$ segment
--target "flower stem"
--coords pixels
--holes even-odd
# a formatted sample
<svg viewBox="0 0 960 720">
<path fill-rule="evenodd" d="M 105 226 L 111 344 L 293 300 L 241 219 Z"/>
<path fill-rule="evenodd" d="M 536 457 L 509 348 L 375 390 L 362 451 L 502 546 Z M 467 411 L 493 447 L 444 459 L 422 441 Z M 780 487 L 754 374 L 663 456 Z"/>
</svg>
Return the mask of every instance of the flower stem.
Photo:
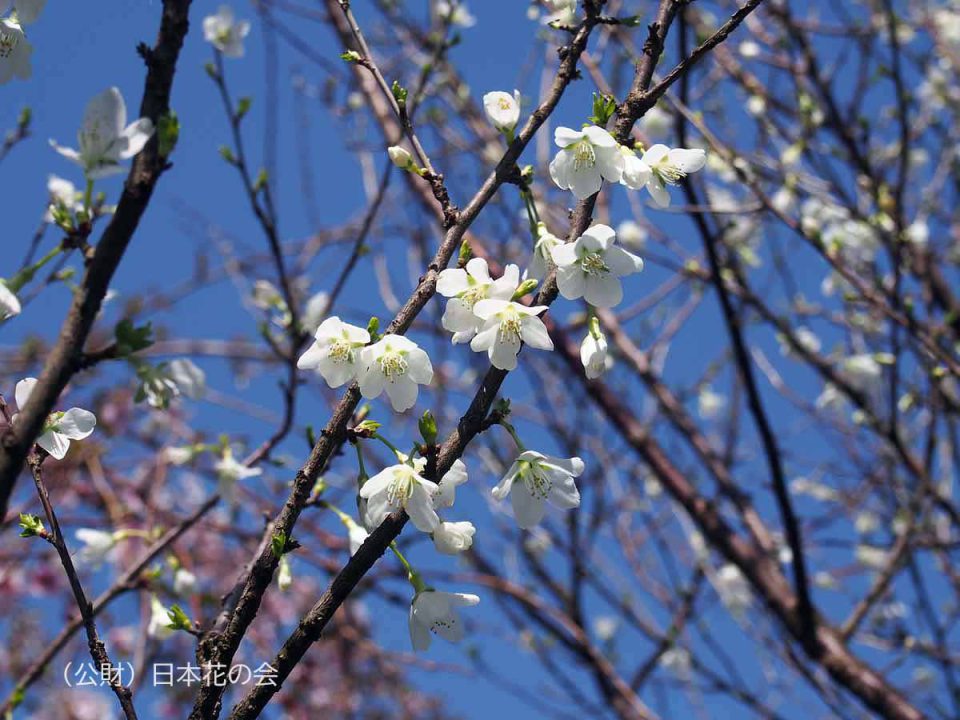
<svg viewBox="0 0 960 720">
<path fill-rule="evenodd" d="M 512 424 L 505 420 L 501 420 L 500 423 L 512 437 L 520 452 L 525 452 L 527 449 L 519 437 L 516 430 Z"/>
</svg>

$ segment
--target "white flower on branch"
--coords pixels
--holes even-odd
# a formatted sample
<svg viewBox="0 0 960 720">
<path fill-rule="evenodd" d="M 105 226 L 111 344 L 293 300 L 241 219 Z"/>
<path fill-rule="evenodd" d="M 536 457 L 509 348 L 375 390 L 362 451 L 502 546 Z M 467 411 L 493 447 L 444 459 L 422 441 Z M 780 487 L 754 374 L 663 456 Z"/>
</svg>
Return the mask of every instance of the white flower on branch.
<svg viewBox="0 0 960 720">
<path fill-rule="evenodd" d="M 608 344 L 606 338 L 598 327 L 595 332 L 592 328 L 584 338 L 580 347 L 580 358 L 587 378 L 594 379 L 600 377 L 607 368 L 608 352 Z"/>
<path fill-rule="evenodd" d="M 92 433 L 96 425 L 96 418 L 92 412 L 75 407 L 63 412 L 58 411 L 50 414 L 45 423 L 41 434 L 35 442 L 57 460 L 63 459 L 69 449 L 71 440 L 83 440 Z M 37 383 L 36 378 L 26 378 L 17 383 L 15 390 L 15 397 L 18 408 L 22 411 L 26 405 Z M 18 416 L 14 414 L 13 421 L 16 422 Z"/>
<path fill-rule="evenodd" d="M 189 595 L 195 591 L 197 584 L 197 578 L 193 573 L 182 567 L 178 567 L 174 573 L 173 582 L 173 589 L 175 594 L 182 596 Z"/>
<path fill-rule="evenodd" d="M 566 459 L 549 456 L 533 451 L 524 451 L 518 457 L 492 492 L 494 499 L 501 500 L 510 494 L 515 517 L 519 527 L 529 529 L 539 524 L 545 512 L 544 502 L 548 502 L 558 508 L 565 510 L 578 507 L 580 503 L 580 494 L 573 479 L 583 474 L 585 465 L 580 457 Z"/>
<path fill-rule="evenodd" d="M 669 207 L 671 200 L 666 185 L 676 185 L 689 174 L 703 168 L 706 162 L 705 150 L 697 149 L 670 148 L 662 144 L 655 144 L 644 153 L 641 160 L 651 171 L 649 176 L 643 183 L 658 206 L 663 207 Z"/>
<path fill-rule="evenodd" d="M 49 142 L 57 152 L 81 166 L 88 180 L 102 178 L 124 171 L 119 161 L 131 158 L 141 151 L 154 132 L 153 122 L 148 118 L 141 118 L 127 125 L 127 109 L 120 91 L 115 87 L 111 87 L 93 98 L 86 107 L 82 126 L 78 134 L 79 150 L 60 146 L 53 139 Z"/>
<path fill-rule="evenodd" d="M 24 25 L 31 24 L 37 20 L 46 3 L 46 0 L 0 0 L 0 14 L 6 13 L 12 6 L 16 14 L 16 18 L 18 22 Z"/>
<path fill-rule="evenodd" d="M 543 0 L 549 13 L 542 19 L 543 24 L 548 25 L 570 26 L 576 24 L 576 14 L 577 0 Z"/>
<path fill-rule="evenodd" d="M 278 588 L 282 591 L 289 589 L 293 582 L 293 577 L 291 565 L 287 555 L 282 555 L 279 561 L 277 573 L 277 582 Z"/>
<path fill-rule="evenodd" d="M 431 383 L 433 376 L 433 369 L 427 353 L 406 337 L 392 334 L 387 334 L 374 344 L 363 348 L 361 352 L 361 370 L 358 378 L 362 395 L 370 399 L 376 398 L 385 391 L 395 411 L 402 412 L 412 407 L 416 402 L 418 394 L 418 385 L 425 385 Z"/>
<path fill-rule="evenodd" d="M 228 445 L 223 451 L 221 458 L 213 465 L 218 477 L 218 492 L 227 504 L 231 505 L 235 502 L 236 492 L 236 484 L 239 480 L 262 475 L 262 468 L 252 468 L 236 460 L 231 449 Z"/>
<path fill-rule="evenodd" d="M 409 616 L 409 623 L 412 645 L 416 651 L 421 652 L 428 650 L 432 640 L 431 633 L 436 634 L 451 642 L 459 642 L 464 636 L 464 629 L 456 608 L 475 606 L 481 601 L 477 595 L 460 593 L 450 593 L 428 589 L 416 594 L 411 604 Z"/>
<path fill-rule="evenodd" d="M 607 225 L 598 224 L 590 227 L 573 243 L 567 243 L 554 248 L 552 253 L 553 259 L 557 266 L 557 285 L 562 296 L 570 300 L 582 297 L 590 304 L 602 308 L 612 308 L 621 301 L 623 294 L 620 278 L 643 270 L 643 259 L 614 244 L 616 238 L 615 231 Z"/>
<path fill-rule="evenodd" d="M 507 266 L 502 277 L 495 281 L 491 278 L 486 260 L 479 258 L 472 258 L 467 263 L 465 268 L 447 268 L 439 274 L 437 282 L 437 292 L 445 297 L 449 298 L 441 321 L 443 328 L 453 333 L 452 342 L 456 344 L 467 342 L 472 339 L 484 321 L 474 313 L 474 307 L 478 301 L 489 298 L 509 300 L 518 287 L 520 280 L 519 268 L 512 264 Z"/>
<path fill-rule="evenodd" d="M 118 539 L 115 533 L 88 528 L 80 528 L 75 531 L 75 536 L 82 545 L 74 555 L 75 561 L 79 566 L 95 570 L 99 568 L 107 559 L 115 547 Z"/>
<path fill-rule="evenodd" d="M 488 119 L 497 130 L 506 135 L 511 135 L 514 131 L 519 119 L 520 105 L 520 92 L 516 89 L 512 95 L 503 91 L 495 91 L 487 93 L 483 96 L 484 109 Z"/>
<path fill-rule="evenodd" d="M 476 23 L 476 19 L 470 12 L 466 5 L 459 0 L 437 0 L 436 9 L 438 16 L 453 25 L 465 28 L 473 27 Z"/>
<path fill-rule="evenodd" d="M 517 365 L 517 356 L 522 342 L 537 349 L 554 350 L 553 343 L 543 322 L 538 316 L 546 310 L 547 306 L 528 306 L 513 301 L 497 299 L 480 300 L 474 307 L 474 313 L 484 322 L 471 342 L 471 349 L 477 352 L 486 352 L 493 366 L 502 370 L 514 370 Z"/>
<path fill-rule="evenodd" d="M 476 529 L 470 521 L 452 522 L 443 521 L 433 532 L 432 536 L 437 551 L 443 554 L 454 555 L 464 552 L 472 546 Z"/>
<path fill-rule="evenodd" d="M 562 189 L 570 189 L 579 200 L 586 199 L 600 190 L 603 180 L 613 183 L 620 182 L 624 168 L 624 158 L 616 141 L 608 131 L 593 125 L 578 131 L 561 126 L 555 130 L 555 144 L 561 149 L 550 163 L 549 169 L 551 177 L 557 186 Z"/>
<path fill-rule="evenodd" d="M 454 505 L 455 499 L 455 492 L 457 487 L 467 482 L 468 476 L 466 465 L 459 459 L 455 460 L 450 469 L 441 479 L 433 496 L 433 503 L 435 508 L 440 509 L 450 508 Z"/>
<path fill-rule="evenodd" d="M 743 618 L 745 613 L 749 609 L 752 602 L 752 595 L 749 584 L 737 566 L 732 564 L 725 564 L 718 570 L 714 579 L 714 584 L 721 601 L 734 617 Z"/>
<path fill-rule="evenodd" d="M 0 322 L 20 314 L 21 310 L 21 305 L 15 293 L 11 291 L 3 280 L 0 280 Z"/>
<path fill-rule="evenodd" d="M 30 61 L 33 50 L 32 45 L 28 42 L 20 25 L 13 18 L 2 18 L 0 22 L 0 85 L 8 82 L 15 76 L 20 79 L 30 79 L 32 72 Z"/>
<path fill-rule="evenodd" d="M 331 388 L 339 387 L 355 379 L 361 367 L 360 360 L 361 348 L 371 341 L 367 330 L 341 321 L 339 317 L 333 316 L 323 321 L 317 329 L 314 342 L 298 360 L 297 365 L 299 369 L 315 369 L 324 379 Z"/>
<path fill-rule="evenodd" d="M 526 277 L 542 281 L 554 266 L 552 255 L 553 248 L 563 244 L 563 240 L 551 233 L 543 222 L 539 222 L 537 226 L 537 239 L 535 243 L 533 255 L 527 273 Z"/>
<path fill-rule="evenodd" d="M 414 525 L 419 531 L 431 533 L 439 526 L 440 521 L 433 504 L 433 496 L 438 486 L 423 478 L 415 467 L 404 463 L 388 467 L 366 481 L 360 491 L 360 497 L 367 500 L 367 519 L 372 527 L 376 527 L 392 512 L 401 507 L 406 511 Z"/>
<path fill-rule="evenodd" d="M 220 5 L 217 14 L 204 17 L 203 23 L 204 39 L 210 43 L 226 57 L 235 58 L 243 58 L 245 51 L 243 41 L 250 31 L 250 22 L 245 20 L 237 21 L 231 7 L 227 5 Z"/>
<path fill-rule="evenodd" d="M 83 209 L 83 193 L 78 191 L 74 183 L 52 174 L 48 177 L 47 188 L 50 200 L 50 206 L 45 216 L 45 221 L 49 223 L 54 222 L 53 210 L 61 208 L 72 214 Z"/>
<path fill-rule="evenodd" d="M 147 636 L 161 640 L 171 637 L 175 629 L 171 625 L 170 611 L 162 603 L 156 595 L 151 594 L 150 599 L 150 608 L 151 612 L 147 630 Z"/>
</svg>

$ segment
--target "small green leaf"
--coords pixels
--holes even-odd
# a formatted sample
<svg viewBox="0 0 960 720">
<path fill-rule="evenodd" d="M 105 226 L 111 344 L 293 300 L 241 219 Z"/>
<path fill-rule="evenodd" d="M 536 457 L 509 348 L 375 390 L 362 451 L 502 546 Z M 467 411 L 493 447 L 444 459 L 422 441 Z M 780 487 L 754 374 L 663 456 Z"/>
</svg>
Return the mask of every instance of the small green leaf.
<svg viewBox="0 0 960 720">
<path fill-rule="evenodd" d="M 118 357 L 125 357 L 151 346 L 154 342 L 153 337 L 152 323 L 136 327 L 128 317 L 118 323 L 115 328 L 115 334 Z"/>
</svg>

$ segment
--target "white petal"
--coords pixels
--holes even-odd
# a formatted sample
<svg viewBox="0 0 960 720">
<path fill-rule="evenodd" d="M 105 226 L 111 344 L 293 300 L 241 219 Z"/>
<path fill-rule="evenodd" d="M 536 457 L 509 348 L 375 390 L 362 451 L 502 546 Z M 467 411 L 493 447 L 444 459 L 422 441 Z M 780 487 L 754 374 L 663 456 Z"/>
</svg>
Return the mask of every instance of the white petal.
<svg viewBox="0 0 960 720">
<path fill-rule="evenodd" d="M 37 444 L 49 453 L 54 459 L 59 460 L 63 459 L 69 450 L 70 440 L 60 433 L 48 431 L 42 434 L 37 440 Z"/>
<path fill-rule="evenodd" d="M 644 264 L 642 259 L 618 246 L 613 246 L 605 253 L 604 260 L 612 272 L 619 276 L 623 276 L 642 271 Z"/>
<path fill-rule="evenodd" d="M 611 308 L 617 305 L 622 300 L 623 294 L 621 282 L 616 276 L 608 274 L 596 276 L 584 276 L 584 300 L 598 308 Z"/>
<path fill-rule="evenodd" d="M 31 378 L 26 378 L 18 382 L 15 388 L 15 397 L 18 408 L 22 411 L 25 407 L 37 383 L 37 379 L 30 377 Z"/>
<path fill-rule="evenodd" d="M 416 483 L 412 493 L 405 505 L 405 509 L 415 527 L 422 532 L 433 532 L 440 524 L 439 517 L 434 509 L 432 496 L 420 483 Z"/>
<path fill-rule="evenodd" d="M 446 297 L 453 297 L 462 292 L 468 289 L 467 272 L 463 269 L 457 267 L 452 269 L 446 269 L 440 272 L 437 280 L 436 291 L 440 294 Z"/>
<path fill-rule="evenodd" d="M 542 519 L 545 511 L 544 501 L 532 495 L 527 488 L 525 483 L 516 483 L 511 494 L 512 505 L 516 521 L 519 527 L 523 529 L 529 529 L 538 525 Z"/>
<path fill-rule="evenodd" d="M 559 127 L 555 129 L 554 136 L 555 142 L 558 147 L 564 148 L 581 140 L 584 136 L 583 132 L 564 127 Z"/>
<path fill-rule="evenodd" d="M 511 305 L 510 301 L 497 299 L 484 299 L 477 302 L 474 306 L 473 311 L 476 316 L 483 320 L 488 320 Z"/>
<path fill-rule="evenodd" d="M 126 159 L 132 157 L 140 152 L 154 133 L 154 127 L 152 121 L 148 118 L 141 118 L 128 126 L 123 131 L 122 136 L 126 141 L 126 147 L 120 154 L 120 159 Z"/>
<path fill-rule="evenodd" d="M 545 325 L 539 318 L 529 317 L 522 322 L 521 327 L 521 332 L 523 341 L 532 347 L 544 350 L 553 350 L 554 346 Z"/>
<path fill-rule="evenodd" d="M 431 362 L 426 352 L 419 348 L 412 349 L 407 357 L 408 365 L 408 377 L 416 383 L 425 385 L 431 383 L 433 378 L 433 370 Z"/>
<path fill-rule="evenodd" d="M 73 440 L 81 440 L 89 436 L 93 431 L 96 425 L 96 417 L 92 412 L 79 408 L 72 408 L 67 410 L 57 424 L 58 432 L 67 438 Z"/>
<path fill-rule="evenodd" d="M 386 382 L 384 386 L 385 390 L 393 408 L 397 412 L 403 412 L 409 409 L 415 405 L 418 395 L 418 385 L 410 378 L 406 376 L 401 376 L 390 382 Z"/>
<path fill-rule="evenodd" d="M 559 292 L 565 298 L 571 300 L 577 299 L 584 296 L 586 283 L 585 276 L 579 266 L 574 265 L 565 267 L 558 267 L 556 276 Z"/>
</svg>

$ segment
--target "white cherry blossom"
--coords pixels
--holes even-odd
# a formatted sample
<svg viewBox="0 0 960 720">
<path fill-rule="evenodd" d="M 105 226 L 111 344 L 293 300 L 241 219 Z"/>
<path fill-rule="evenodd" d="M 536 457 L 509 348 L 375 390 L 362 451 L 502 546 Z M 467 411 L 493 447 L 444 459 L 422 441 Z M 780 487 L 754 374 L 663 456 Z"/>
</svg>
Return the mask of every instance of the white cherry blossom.
<svg viewBox="0 0 960 720">
<path fill-rule="evenodd" d="M 31 24 L 37 20 L 45 5 L 47 0 L 0 0 L 0 14 L 6 13 L 12 6 L 16 14 L 17 21 L 24 25 Z"/>
<path fill-rule="evenodd" d="M 401 463 L 387 468 L 367 480 L 360 489 L 360 498 L 367 500 L 367 519 L 372 527 L 378 526 L 391 513 L 402 506 L 417 529 L 428 533 L 432 532 L 439 526 L 440 521 L 433 504 L 433 496 L 438 487 L 421 476 L 416 468 L 406 463 Z"/>
<path fill-rule="evenodd" d="M 245 20 L 237 21 L 231 7 L 227 5 L 220 5 L 217 14 L 204 17 L 203 23 L 204 38 L 225 56 L 232 58 L 242 58 L 245 52 L 243 41 L 250 31 L 250 22 Z"/>
<path fill-rule="evenodd" d="M 520 92 L 516 89 L 512 95 L 502 91 L 495 91 L 487 93 L 483 96 L 483 103 L 485 112 L 492 125 L 499 131 L 510 136 L 514 131 L 519 119 L 520 105 Z"/>
<path fill-rule="evenodd" d="M 49 141 L 53 148 L 62 155 L 80 165 L 88 179 L 98 179 L 124 171 L 119 161 L 132 157 L 141 151 L 154 132 L 154 127 L 150 118 L 141 118 L 128 125 L 126 105 L 120 91 L 115 87 L 111 87 L 93 98 L 86 107 L 82 126 L 78 134 L 79 150 L 60 146 L 53 140 Z"/>
<path fill-rule="evenodd" d="M 50 200 L 50 207 L 45 216 L 45 222 L 54 222 L 52 210 L 60 206 L 73 213 L 83 209 L 83 193 L 77 190 L 76 186 L 70 181 L 52 174 L 48 176 L 47 188 Z"/>
<path fill-rule="evenodd" d="M 527 277 L 538 280 L 543 280 L 554 266 L 552 255 L 553 248 L 563 244 L 563 240 L 551 233 L 543 222 L 539 222 L 537 226 L 537 237 L 532 258 L 527 271 Z"/>
<path fill-rule="evenodd" d="M 645 184 L 656 204 L 662 207 L 670 206 L 671 198 L 665 185 L 676 185 L 689 174 L 703 168 L 706 162 L 705 150 L 697 149 L 670 148 L 662 144 L 655 144 L 644 153 L 640 160 L 652 171 Z"/>
<path fill-rule="evenodd" d="M 544 502 L 548 502 L 558 508 L 566 510 L 578 507 L 580 503 L 580 494 L 573 480 L 584 472 L 584 462 L 578 457 L 565 459 L 545 455 L 535 451 L 523 451 L 518 457 L 492 492 L 494 499 L 503 500 L 509 493 L 518 527 L 529 529 L 539 524 L 545 512 Z"/>
<path fill-rule="evenodd" d="M 733 615 L 739 618 L 743 618 L 746 612 L 750 608 L 752 601 L 752 595 L 749 584 L 737 566 L 729 563 L 724 565 L 718 570 L 714 579 L 715 588 L 722 602 Z"/>
<path fill-rule="evenodd" d="M 453 333 L 452 342 L 456 344 L 468 342 L 472 339 L 483 322 L 474 312 L 474 307 L 478 301 L 489 298 L 510 300 L 520 282 L 519 268 L 512 264 L 507 266 L 502 277 L 495 281 L 490 276 L 487 262 L 482 258 L 471 258 L 467 263 L 465 268 L 447 268 L 439 274 L 437 282 L 437 292 L 445 297 L 449 298 L 441 321 L 443 328 Z"/>
<path fill-rule="evenodd" d="M 597 330 L 596 334 L 591 331 L 586 334 L 580 346 L 580 357 L 587 378 L 594 379 L 600 377 L 606 369 L 608 356 L 608 343 L 603 333 Z"/>
<path fill-rule="evenodd" d="M 624 168 L 624 157 L 616 140 L 605 130 L 597 126 L 588 126 L 579 131 L 564 127 L 560 127 L 555 130 L 555 144 L 561 149 L 550 163 L 549 169 L 551 177 L 558 187 L 571 190 L 579 200 L 586 199 L 600 190 L 603 180 L 613 183 L 620 182 Z"/>
<path fill-rule="evenodd" d="M 214 469 L 218 477 L 218 492 L 228 505 L 232 505 L 236 498 L 236 483 L 240 480 L 261 475 L 263 471 L 260 467 L 251 468 L 236 460 L 231 449 L 228 445 L 224 450 L 222 456 L 214 465 Z"/>
<path fill-rule="evenodd" d="M 459 642 L 464 636 L 464 629 L 459 616 L 457 608 L 475 606 L 481 601 L 477 595 L 460 593 L 450 593 L 428 589 L 416 594 L 411 604 L 409 616 L 409 623 L 412 645 L 416 651 L 421 652 L 428 650 L 432 640 L 431 633 L 436 634 L 451 642 Z"/>
<path fill-rule="evenodd" d="M 75 407 L 63 412 L 53 412 L 47 418 L 42 433 L 35 442 L 57 460 L 63 459 L 69 449 L 71 440 L 83 440 L 92 433 L 96 425 L 96 418 L 92 412 Z M 22 411 L 26 405 L 37 383 L 36 378 L 26 378 L 17 383 L 15 390 L 15 397 L 18 408 Z M 14 415 L 13 420 L 16 421 L 18 415 Z"/>
<path fill-rule="evenodd" d="M 3 280 L 0 280 L 0 322 L 20 314 L 21 310 L 21 305 L 15 293 L 11 291 Z"/>
<path fill-rule="evenodd" d="M 433 504 L 436 509 L 443 509 L 453 507 L 455 500 L 455 492 L 457 487 L 467 482 L 468 474 L 466 466 L 461 459 L 455 460 L 450 469 L 441 479 L 433 496 Z M 425 460 L 422 465 L 425 467 Z"/>
<path fill-rule="evenodd" d="M 418 394 L 418 385 L 425 385 L 431 383 L 433 376 L 433 369 L 427 353 L 406 337 L 393 334 L 387 334 L 374 344 L 361 349 L 361 368 L 358 378 L 362 395 L 370 399 L 376 398 L 385 391 L 395 411 L 402 412 L 412 407 L 416 402 Z"/>
<path fill-rule="evenodd" d="M 552 252 L 553 259 L 557 266 L 557 282 L 560 293 L 567 299 L 576 299 L 582 297 L 590 304 L 602 308 L 612 308 L 621 301 L 623 294 L 620 278 L 643 270 L 643 260 L 615 244 L 615 231 L 607 225 L 598 224 L 591 227 L 573 243 L 564 244 L 554 248 Z"/>
<path fill-rule="evenodd" d="M 432 537 L 437 551 L 443 554 L 454 555 L 464 552 L 472 546 L 476 529 L 470 521 L 454 522 L 447 522 L 443 521 L 433 532 Z"/>
<path fill-rule="evenodd" d="M 467 28 L 474 26 L 476 23 L 476 19 L 470 12 L 466 5 L 460 0 L 437 0 L 436 9 L 439 17 L 449 21 L 451 25 Z"/>
<path fill-rule="evenodd" d="M 82 545 L 74 555 L 74 559 L 77 564 L 83 567 L 95 570 L 102 566 L 114 549 L 118 539 L 115 533 L 88 528 L 80 528 L 75 531 L 75 536 Z"/>
<path fill-rule="evenodd" d="M 575 24 L 576 20 L 576 14 L 577 0 L 543 0 L 549 12 L 543 19 L 543 23 L 547 25 L 557 24 L 563 26 L 569 26 Z"/>
<path fill-rule="evenodd" d="M 539 349 L 553 350 L 553 343 L 543 322 L 538 316 L 546 310 L 548 306 L 528 306 L 513 301 L 497 299 L 486 299 L 478 302 L 474 307 L 474 312 L 483 322 L 476 335 L 471 341 L 471 349 L 477 352 L 486 352 L 493 366 L 502 370 L 514 370 L 517 365 L 517 356 L 522 342 Z"/>
<path fill-rule="evenodd" d="M 197 581 L 195 574 L 182 567 L 178 567 L 174 573 L 173 580 L 173 589 L 175 594 L 182 596 L 191 594 L 196 591 Z"/>
<path fill-rule="evenodd" d="M 20 25 L 13 18 L 0 18 L 0 85 L 7 83 L 14 77 L 21 79 L 29 79 L 32 73 L 30 61 L 33 50 L 32 45 L 28 42 Z"/>
<path fill-rule="evenodd" d="M 355 379 L 362 366 L 360 362 L 361 348 L 371 341 L 367 330 L 341 321 L 339 317 L 333 316 L 323 321 L 316 330 L 314 342 L 298 360 L 297 365 L 299 369 L 315 369 L 333 389 Z"/>
<path fill-rule="evenodd" d="M 174 630 L 171 626 L 171 620 L 168 608 L 164 606 L 156 595 L 151 594 L 150 599 L 150 605 L 151 613 L 147 630 L 147 636 L 162 640 L 168 638 L 173 634 Z"/>
</svg>

